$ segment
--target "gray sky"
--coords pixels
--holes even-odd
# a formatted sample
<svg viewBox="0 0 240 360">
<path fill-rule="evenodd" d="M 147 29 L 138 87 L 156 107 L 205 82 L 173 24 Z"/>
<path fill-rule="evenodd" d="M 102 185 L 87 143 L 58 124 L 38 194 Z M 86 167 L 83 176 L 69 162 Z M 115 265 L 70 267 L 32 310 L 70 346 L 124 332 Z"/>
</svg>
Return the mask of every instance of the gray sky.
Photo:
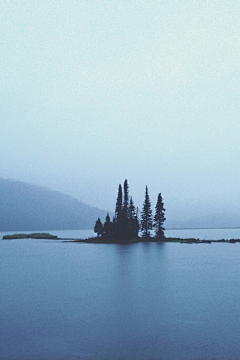
<svg viewBox="0 0 240 360">
<path fill-rule="evenodd" d="M 44 185 L 74 196 L 89 204 L 110 210 L 114 210 L 118 184 L 127 178 L 136 204 L 141 208 L 147 183 L 153 207 L 159 191 L 163 194 L 168 216 L 191 216 L 195 205 L 199 209 L 213 208 L 219 204 L 238 206 L 240 169 L 240 1 L 150 1 L 90 1 L 14 1 L 0 1 L 0 176 Z"/>
</svg>

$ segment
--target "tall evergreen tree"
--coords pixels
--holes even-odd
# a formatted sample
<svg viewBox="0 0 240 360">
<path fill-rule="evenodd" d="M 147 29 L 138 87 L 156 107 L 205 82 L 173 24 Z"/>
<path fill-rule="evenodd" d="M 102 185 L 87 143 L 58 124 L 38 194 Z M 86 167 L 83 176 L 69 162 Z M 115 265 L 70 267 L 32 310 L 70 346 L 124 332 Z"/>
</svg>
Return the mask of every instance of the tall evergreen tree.
<svg viewBox="0 0 240 360">
<path fill-rule="evenodd" d="M 155 208 L 155 212 L 153 225 L 155 232 L 155 237 L 160 240 L 165 238 L 164 232 L 165 228 L 163 226 L 164 221 L 166 220 L 165 215 L 165 210 L 163 200 L 161 194 L 161 192 L 158 196 L 157 201 Z"/>
<path fill-rule="evenodd" d="M 106 239 L 110 239 L 112 235 L 113 229 L 112 222 L 111 222 L 109 214 L 107 212 L 107 214 L 103 227 L 103 235 Z"/>
<path fill-rule="evenodd" d="M 122 219 L 122 209 L 123 205 L 122 203 L 123 201 L 122 188 L 121 184 L 119 184 L 118 193 L 116 202 L 115 217 L 115 229 L 116 235 L 118 238 L 121 237 Z"/>
<path fill-rule="evenodd" d="M 139 228 L 139 224 L 138 219 L 137 212 L 134 205 L 132 198 L 133 197 L 130 197 L 129 206 L 129 235 L 131 239 L 135 238 L 138 236 Z"/>
<path fill-rule="evenodd" d="M 123 187 L 124 193 L 123 205 L 122 212 L 121 230 L 122 234 L 121 235 L 123 239 L 128 239 L 129 237 L 129 188 L 127 180 L 125 180 L 124 183 Z"/>
<path fill-rule="evenodd" d="M 127 180 L 128 179 L 125 179 L 123 187 L 124 191 L 124 197 L 123 208 L 127 210 L 128 209 L 129 197 L 129 186 Z"/>
<path fill-rule="evenodd" d="M 148 189 L 146 185 L 145 196 L 145 197 L 141 214 L 141 228 L 142 236 L 145 238 L 150 238 L 150 230 L 152 230 L 152 215 L 151 204 L 148 192 Z"/>
<path fill-rule="evenodd" d="M 94 232 L 97 233 L 97 236 L 100 237 L 103 235 L 103 226 L 101 221 L 100 218 L 98 218 L 95 224 L 94 228 Z"/>
</svg>

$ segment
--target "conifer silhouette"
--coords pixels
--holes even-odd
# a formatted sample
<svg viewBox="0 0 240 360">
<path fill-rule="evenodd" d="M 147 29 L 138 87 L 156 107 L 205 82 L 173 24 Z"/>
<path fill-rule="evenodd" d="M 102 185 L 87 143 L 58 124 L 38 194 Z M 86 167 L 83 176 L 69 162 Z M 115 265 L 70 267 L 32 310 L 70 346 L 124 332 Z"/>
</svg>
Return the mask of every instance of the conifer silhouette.
<svg viewBox="0 0 240 360">
<path fill-rule="evenodd" d="M 152 230 L 152 214 L 150 198 L 148 192 L 148 188 L 146 185 L 145 196 L 145 197 L 141 214 L 141 228 L 142 236 L 145 238 L 150 238 L 151 235 L 150 230 Z"/>
<path fill-rule="evenodd" d="M 160 240 L 165 238 L 164 232 L 165 228 L 164 229 L 163 224 L 166 219 L 165 214 L 165 210 L 163 201 L 161 193 L 158 196 L 156 205 L 155 209 L 155 213 L 154 218 L 153 227 L 155 231 L 155 237 Z"/>
</svg>

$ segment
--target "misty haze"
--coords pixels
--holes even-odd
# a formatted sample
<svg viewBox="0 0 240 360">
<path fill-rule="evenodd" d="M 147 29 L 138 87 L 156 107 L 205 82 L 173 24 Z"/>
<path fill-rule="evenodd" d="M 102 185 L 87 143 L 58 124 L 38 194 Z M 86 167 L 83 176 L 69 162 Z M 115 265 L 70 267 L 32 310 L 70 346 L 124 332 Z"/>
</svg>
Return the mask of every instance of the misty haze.
<svg viewBox="0 0 240 360">
<path fill-rule="evenodd" d="M 239 329 L 240 308 L 237 302 L 239 296 L 240 198 L 239 184 L 240 170 L 239 114 L 240 48 L 240 1 L 209 2 L 155 1 L 111 1 L 39 2 L 34 0 L 30 2 L 15 1 L 0 3 L 0 209 L 1 317 L 0 358 L 13 360 L 118 359 L 236 359 L 240 358 Z"/>
</svg>

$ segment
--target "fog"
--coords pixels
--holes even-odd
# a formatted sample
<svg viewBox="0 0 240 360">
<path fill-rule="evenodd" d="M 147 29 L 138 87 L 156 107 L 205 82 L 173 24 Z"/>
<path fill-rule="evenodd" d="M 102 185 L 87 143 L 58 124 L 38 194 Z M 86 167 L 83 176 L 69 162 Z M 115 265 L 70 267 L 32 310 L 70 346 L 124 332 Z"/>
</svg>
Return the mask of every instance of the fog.
<svg viewBox="0 0 240 360">
<path fill-rule="evenodd" d="M 239 92 L 240 70 L 240 1 L 215 2 L 211 1 L 186 2 L 178 1 L 97 2 L 89 1 L 78 1 L 24 2 L 18 1 L 0 2 L 0 176 L 46 186 L 73 196 L 89 204 L 108 210 L 114 211 L 118 185 L 127 177 L 135 204 L 141 208 L 146 184 L 154 207 L 158 192 L 162 193 L 169 218 L 189 218 L 200 214 L 239 210 L 240 144 L 239 140 L 240 126 L 239 116 L 240 102 Z"/>
</svg>

